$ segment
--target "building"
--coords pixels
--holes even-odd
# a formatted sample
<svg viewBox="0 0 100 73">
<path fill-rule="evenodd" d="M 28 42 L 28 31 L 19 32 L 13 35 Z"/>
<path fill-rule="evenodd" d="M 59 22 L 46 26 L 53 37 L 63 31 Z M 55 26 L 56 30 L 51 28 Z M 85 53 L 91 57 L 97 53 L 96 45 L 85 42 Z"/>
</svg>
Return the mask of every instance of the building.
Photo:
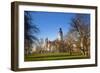
<svg viewBox="0 0 100 73">
<path fill-rule="evenodd" d="M 48 51 L 52 52 L 56 51 L 57 52 L 58 51 L 57 46 L 58 48 L 58 44 L 61 44 L 59 43 L 63 41 L 63 33 L 62 28 L 59 28 L 58 34 L 57 38 L 58 36 L 58 38 L 52 41 L 50 41 L 47 37 L 45 40 L 45 49 Z"/>
<path fill-rule="evenodd" d="M 46 53 L 51 52 L 60 52 L 59 49 L 60 46 L 63 41 L 63 33 L 62 28 L 59 28 L 58 33 L 57 39 L 53 40 L 54 41 L 49 40 L 49 38 L 48 37 L 44 39 L 41 39 L 39 45 L 38 44 L 34 44 L 32 48 L 32 52 L 34 53 L 37 52 L 41 53 L 45 53 L 48 52 Z M 31 52 L 31 51 L 30 50 L 30 52 Z"/>
</svg>

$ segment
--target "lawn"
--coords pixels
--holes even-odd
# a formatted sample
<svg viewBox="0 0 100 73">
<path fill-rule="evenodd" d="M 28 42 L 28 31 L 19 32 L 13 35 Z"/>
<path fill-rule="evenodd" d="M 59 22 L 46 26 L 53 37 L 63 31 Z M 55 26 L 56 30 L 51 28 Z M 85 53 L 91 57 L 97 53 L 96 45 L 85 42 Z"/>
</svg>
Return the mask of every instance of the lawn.
<svg viewBox="0 0 100 73">
<path fill-rule="evenodd" d="M 86 59 L 90 57 L 83 55 L 82 55 L 79 53 L 74 53 L 71 55 L 68 53 L 49 53 L 45 54 L 32 54 L 24 57 L 25 61 L 39 61 L 52 60 L 59 60 L 72 59 Z"/>
</svg>

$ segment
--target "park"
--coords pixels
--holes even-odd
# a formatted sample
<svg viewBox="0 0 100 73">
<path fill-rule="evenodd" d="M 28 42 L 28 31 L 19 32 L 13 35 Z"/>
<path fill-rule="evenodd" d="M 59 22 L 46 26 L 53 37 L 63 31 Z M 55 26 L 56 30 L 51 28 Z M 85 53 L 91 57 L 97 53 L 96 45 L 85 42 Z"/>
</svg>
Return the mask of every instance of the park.
<svg viewBox="0 0 100 73">
<path fill-rule="evenodd" d="M 37 12 L 25 11 L 24 14 L 25 27 L 23 28 L 25 29 L 24 34 L 24 61 L 42 61 L 59 60 L 67 60 L 72 59 L 70 60 L 77 59 L 85 59 L 90 58 L 90 16 L 89 14 L 85 14 L 67 13 L 61 13 L 53 12 L 55 13 L 47 12 Z M 36 23 L 38 20 L 38 25 L 37 27 L 34 23 L 35 20 Z M 36 35 L 37 33 L 41 33 L 41 35 Z M 49 24 L 50 21 L 53 24 Z M 58 23 L 60 24 L 61 22 L 61 25 L 58 25 Z M 51 18 L 54 16 L 54 19 Z M 45 17 L 46 21 L 44 19 Z M 66 15 L 66 20 L 65 18 Z M 34 16 L 34 21 L 33 18 Z M 48 21 L 48 26 L 47 24 Z M 36 19 L 37 17 L 37 21 Z M 69 21 L 67 21 L 68 19 Z M 70 25 L 69 22 L 70 21 Z M 60 18 L 57 18 L 58 17 Z M 53 21 L 54 20 L 56 21 Z M 67 23 L 69 24 L 66 24 Z M 49 27 L 46 27 L 47 26 Z"/>
</svg>

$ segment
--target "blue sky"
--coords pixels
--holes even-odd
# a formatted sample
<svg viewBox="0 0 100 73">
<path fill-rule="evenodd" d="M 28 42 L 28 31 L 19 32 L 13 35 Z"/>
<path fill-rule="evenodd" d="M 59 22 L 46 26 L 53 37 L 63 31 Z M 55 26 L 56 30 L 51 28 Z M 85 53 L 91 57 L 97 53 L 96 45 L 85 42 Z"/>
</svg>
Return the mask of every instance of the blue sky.
<svg viewBox="0 0 100 73">
<path fill-rule="evenodd" d="M 36 23 L 34 24 L 38 26 L 36 27 L 38 27 L 40 31 L 38 35 L 37 33 L 37 35 L 39 39 L 42 38 L 44 39 L 47 38 L 50 40 L 55 40 L 57 38 L 58 34 L 59 28 L 62 28 L 63 33 L 66 34 L 67 34 L 68 30 L 69 32 L 70 27 L 70 23 L 72 18 L 75 17 L 76 13 L 68 13 L 54 12 L 46 12 L 34 11 L 30 11 L 31 17 L 32 15 L 33 23 Z M 87 19 L 88 21 L 90 20 L 88 19 Z"/>
</svg>

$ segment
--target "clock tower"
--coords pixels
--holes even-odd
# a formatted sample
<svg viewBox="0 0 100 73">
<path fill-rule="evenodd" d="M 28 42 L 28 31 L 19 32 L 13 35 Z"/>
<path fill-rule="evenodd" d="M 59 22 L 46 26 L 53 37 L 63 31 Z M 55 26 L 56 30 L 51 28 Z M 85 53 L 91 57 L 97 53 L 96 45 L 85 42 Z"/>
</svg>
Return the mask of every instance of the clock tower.
<svg viewBox="0 0 100 73">
<path fill-rule="evenodd" d="M 61 41 L 63 41 L 63 33 L 62 28 L 59 28 L 58 36 L 58 40 Z"/>
</svg>

